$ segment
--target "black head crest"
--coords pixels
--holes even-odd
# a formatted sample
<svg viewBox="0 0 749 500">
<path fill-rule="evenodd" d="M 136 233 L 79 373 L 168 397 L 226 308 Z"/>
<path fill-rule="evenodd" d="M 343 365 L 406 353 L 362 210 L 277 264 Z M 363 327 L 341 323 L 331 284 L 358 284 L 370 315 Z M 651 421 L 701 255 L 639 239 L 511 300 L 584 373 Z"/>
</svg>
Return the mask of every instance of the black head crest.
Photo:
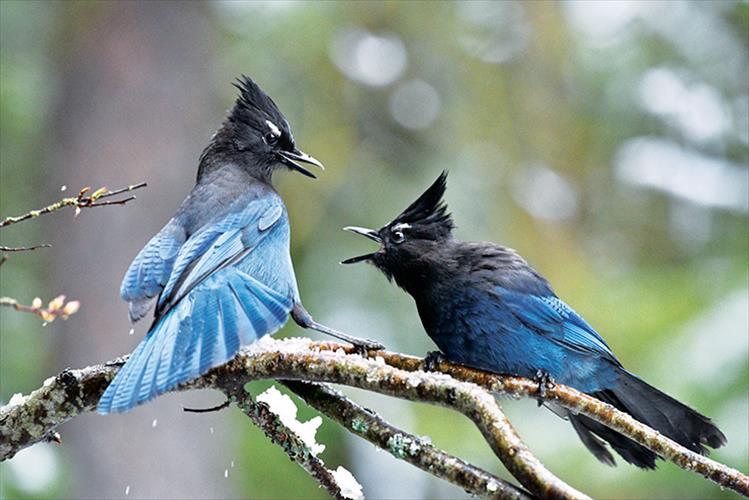
<svg viewBox="0 0 749 500">
<path fill-rule="evenodd" d="M 443 171 L 433 184 L 415 201 L 404 210 L 390 225 L 407 224 L 424 232 L 428 232 L 437 237 L 448 237 L 455 226 L 450 213 L 447 212 L 447 207 L 443 200 L 444 193 L 446 189 L 447 171 Z"/>
<path fill-rule="evenodd" d="M 250 126 L 266 128 L 265 120 L 269 120 L 278 128 L 285 131 L 289 131 L 289 126 L 286 119 L 270 96 L 265 93 L 251 78 L 245 75 L 241 75 L 233 84 L 240 92 L 230 116 L 244 122 Z"/>
</svg>

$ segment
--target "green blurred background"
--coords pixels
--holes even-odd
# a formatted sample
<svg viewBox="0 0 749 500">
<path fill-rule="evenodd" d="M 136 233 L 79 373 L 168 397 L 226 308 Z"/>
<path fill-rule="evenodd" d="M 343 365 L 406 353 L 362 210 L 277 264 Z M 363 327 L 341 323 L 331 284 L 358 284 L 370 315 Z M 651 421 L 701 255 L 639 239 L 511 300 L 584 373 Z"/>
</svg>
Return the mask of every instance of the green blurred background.
<svg viewBox="0 0 749 500">
<path fill-rule="evenodd" d="M 59 213 L 3 230 L 2 245 L 53 243 L 54 248 L 11 257 L 0 269 L 0 293 L 28 303 L 37 295 L 47 300 L 61 292 L 83 302 L 79 314 L 44 327 L 37 317 L 1 310 L 0 400 L 31 390 L 60 369 L 96 363 L 131 350 L 145 332 L 142 324 L 131 337 L 118 282 L 138 249 L 168 220 L 193 183 L 198 156 L 235 97 L 231 81 L 242 72 L 254 77 L 273 97 L 292 123 L 297 143 L 328 166 L 318 182 L 283 172 L 275 180 L 290 210 L 295 265 L 305 306 L 322 322 L 356 335 L 379 339 L 392 349 L 420 355 L 434 348 L 422 329 L 411 300 L 369 266 L 339 267 L 339 260 L 372 248 L 370 244 L 340 230 L 344 225 L 378 226 L 397 214 L 444 169 L 451 170 L 447 197 L 462 239 L 489 239 L 515 248 L 553 282 L 559 294 L 596 326 L 628 369 L 714 418 L 728 436 L 728 446 L 711 455 L 746 472 L 749 468 L 749 290 L 748 286 L 749 202 L 749 4 L 745 2 L 315 2 L 39 2 L 2 0 L 0 12 L 0 216 L 17 215 L 88 185 L 116 187 L 144 180 L 150 185 L 125 207 Z M 222 398 L 211 392 L 167 396 L 123 416 L 84 415 L 60 429 L 65 445 L 37 445 L 0 466 L 0 497 L 163 498 L 322 498 L 324 493 L 235 410 L 200 416 L 183 414 L 181 405 L 212 405 Z M 570 426 L 530 401 L 501 401 L 522 436 L 548 467 L 580 490 L 601 498 L 687 498 L 732 496 L 694 475 L 664 463 L 653 473 L 622 464 L 612 469 L 597 462 L 581 445 Z M 379 451 L 326 420 L 319 433 L 328 467 L 345 466 L 360 480 L 369 498 L 462 498 L 465 493 Z M 356 400 L 437 445 L 505 477 L 509 477 L 469 421 L 449 411 L 349 390 Z M 293 324 L 282 335 L 308 335 Z M 315 415 L 299 403 L 303 419 Z"/>
</svg>

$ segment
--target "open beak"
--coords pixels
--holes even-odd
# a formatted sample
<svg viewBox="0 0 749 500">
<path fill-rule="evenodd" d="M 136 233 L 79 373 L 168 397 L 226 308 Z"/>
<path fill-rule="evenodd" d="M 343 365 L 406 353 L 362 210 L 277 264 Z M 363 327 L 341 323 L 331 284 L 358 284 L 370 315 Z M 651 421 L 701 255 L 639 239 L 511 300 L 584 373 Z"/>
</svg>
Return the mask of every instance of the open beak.
<svg viewBox="0 0 749 500">
<path fill-rule="evenodd" d="M 324 171 L 324 165 L 316 159 L 295 148 L 293 151 L 280 151 L 277 153 L 280 162 L 292 169 L 296 170 L 306 176 L 313 178 L 318 178 L 311 172 L 302 166 L 297 162 L 302 162 L 313 165 Z"/>
<path fill-rule="evenodd" d="M 370 239 L 378 243 L 382 243 L 382 239 L 377 231 L 370 229 L 352 226 L 344 227 L 344 230 L 352 232 L 361 235 Z M 369 254 L 367 254 L 347 259 L 341 262 L 341 264 L 352 264 L 370 260 L 374 256 L 374 252 Z"/>
</svg>

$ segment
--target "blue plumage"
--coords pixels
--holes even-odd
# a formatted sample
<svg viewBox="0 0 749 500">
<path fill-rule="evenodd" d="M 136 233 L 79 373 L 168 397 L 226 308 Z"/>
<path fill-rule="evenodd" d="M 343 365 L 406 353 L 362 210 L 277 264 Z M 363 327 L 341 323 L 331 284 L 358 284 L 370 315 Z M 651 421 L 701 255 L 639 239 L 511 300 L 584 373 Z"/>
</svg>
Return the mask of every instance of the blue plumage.
<svg viewBox="0 0 749 500">
<path fill-rule="evenodd" d="M 240 94 L 231 112 L 201 156 L 196 184 L 176 214 L 138 254 L 125 275 L 121 287 L 121 296 L 128 302 L 131 321 L 138 321 L 156 303 L 154 320 L 149 331 L 101 397 L 97 409 L 102 414 L 125 411 L 232 359 L 241 347 L 279 330 L 290 316 L 301 326 L 318 330 L 366 348 L 379 348 L 378 344 L 349 337 L 315 322 L 301 304 L 289 251 L 290 229 L 285 205 L 270 183 L 273 172 L 282 165 L 314 178 L 298 161 L 322 167 L 318 161 L 297 149 L 287 121 L 270 98 L 250 78 L 244 77 L 237 84 Z"/>
<path fill-rule="evenodd" d="M 232 359 L 239 348 L 281 328 L 299 297 L 290 258 L 264 259 L 269 254 L 288 254 L 289 242 L 288 218 L 279 197 L 274 192 L 248 202 L 240 211 L 230 213 L 195 233 L 181 247 L 164 284 L 157 307 L 161 309 L 160 318 L 101 398 L 98 408 L 99 413 L 124 411 Z M 150 280 L 127 287 L 127 277 L 137 272 L 148 274 L 149 268 L 142 259 L 135 259 L 123 285 L 123 297 L 137 299 L 152 292 Z M 167 264 L 162 261 L 152 264 L 155 272 L 162 273 Z M 252 273 L 262 275 L 266 283 L 254 277 Z"/>
<path fill-rule="evenodd" d="M 492 372 L 535 378 L 541 375 L 590 394 L 626 412 L 694 451 L 706 453 L 706 446 L 717 447 L 725 444 L 725 436 L 709 419 L 626 371 L 601 336 L 578 314 L 555 294 L 549 283 L 512 249 L 486 242 L 463 242 L 452 238 L 453 223 L 442 200 L 446 179 L 444 172 L 431 187 L 394 220 L 379 230 L 352 227 L 347 229 L 377 241 L 381 246 L 377 252 L 349 259 L 343 263 L 371 262 L 413 297 L 425 330 L 448 360 Z M 575 414 L 551 403 L 552 410 L 570 421 L 586 447 L 601 461 L 613 465 L 614 460 L 602 440 L 606 441 L 627 461 L 643 468 L 655 468 L 656 454 L 585 416 Z"/>
</svg>

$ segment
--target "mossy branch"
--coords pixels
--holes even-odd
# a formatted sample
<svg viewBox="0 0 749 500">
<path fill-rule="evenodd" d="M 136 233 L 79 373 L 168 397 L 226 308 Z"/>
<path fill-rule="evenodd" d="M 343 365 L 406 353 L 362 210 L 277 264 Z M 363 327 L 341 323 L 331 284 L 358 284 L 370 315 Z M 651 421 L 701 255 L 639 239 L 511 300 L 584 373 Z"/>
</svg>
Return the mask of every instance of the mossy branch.
<svg viewBox="0 0 749 500">
<path fill-rule="evenodd" d="M 430 474 L 447 481 L 478 497 L 500 498 L 521 500 L 531 498 L 530 494 L 498 477 L 459 458 L 448 454 L 437 448 L 425 439 L 415 436 L 392 425 L 371 410 L 362 407 L 328 385 L 296 381 L 283 381 L 284 385 L 300 397 L 309 405 L 341 425 L 354 434 L 365 439 L 379 448 L 387 451 L 396 458 L 403 460 Z"/>
<path fill-rule="evenodd" d="M 535 496 L 585 499 L 583 494 L 561 481 L 545 468 L 523 443 L 503 414 L 492 393 L 540 398 L 538 382 L 518 378 L 493 375 L 447 363 L 438 363 L 435 368 L 445 373 L 424 372 L 423 359 L 385 351 L 374 352 L 375 359 L 345 352 L 348 346 L 331 342 L 312 342 L 307 339 L 290 339 L 285 341 L 261 341 L 243 350 L 234 360 L 179 388 L 185 390 L 196 388 L 212 388 L 227 392 L 251 380 L 274 379 L 321 382 L 347 385 L 400 398 L 443 406 L 463 413 L 475 423 L 494 452 L 518 481 Z M 19 450 L 49 438 L 59 425 L 83 412 L 93 410 L 100 396 L 119 368 L 119 361 L 75 370 L 66 370 L 26 397 L 18 397 L 0 410 L 0 460 L 10 458 Z M 749 478 L 738 471 L 690 451 L 612 407 L 567 387 L 558 384 L 547 388 L 544 398 L 586 415 L 624 434 L 684 468 L 699 473 L 723 486 L 749 496 Z M 483 472 L 471 466 L 463 471 L 474 476 Z M 464 462 L 444 463 L 445 467 L 463 467 Z M 512 489 L 499 497 L 511 498 Z M 435 475 L 450 480 L 450 474 Z"/>
</svg>

